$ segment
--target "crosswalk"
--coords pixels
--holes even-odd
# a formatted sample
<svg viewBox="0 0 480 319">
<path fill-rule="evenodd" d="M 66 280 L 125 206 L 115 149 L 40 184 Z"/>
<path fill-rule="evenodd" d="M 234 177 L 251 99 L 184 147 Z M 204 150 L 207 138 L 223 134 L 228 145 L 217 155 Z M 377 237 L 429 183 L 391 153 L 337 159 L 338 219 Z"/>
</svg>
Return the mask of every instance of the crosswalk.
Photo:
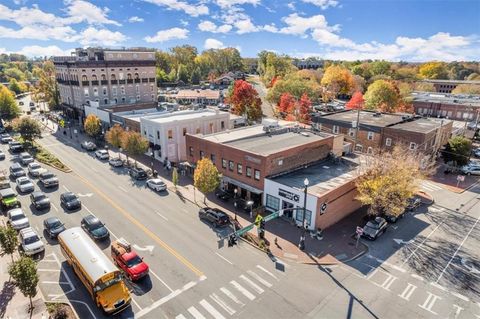
<svg viewBox="0 0 480 319">
<path fill-rule="evenodd" d="M 443 189 L 442 187 L 438 186 L 439 185 L 433 182 L 423 181 L 421 182 L 420 188 L 425 191 L 430 192 L 438 191 Z"/>
<path fill-rule="evenodd" d="M 188 318 L 203 319 L 212 317 L 216 319 L 223 319 L 234 314 L 249 302 L 254 300 L 267 289 L 273 287 L 275 281 L 280 281 L 277 276 L 258 264 L 254 270 L 247 270 L 246 273 L 240 275 L 223 287 L 212 293 L 206 298 L 201 300 L 196 304 L 189 307 L 185 313 L 176 315 L 175 319 L 186 319 Z"/>
</svg>

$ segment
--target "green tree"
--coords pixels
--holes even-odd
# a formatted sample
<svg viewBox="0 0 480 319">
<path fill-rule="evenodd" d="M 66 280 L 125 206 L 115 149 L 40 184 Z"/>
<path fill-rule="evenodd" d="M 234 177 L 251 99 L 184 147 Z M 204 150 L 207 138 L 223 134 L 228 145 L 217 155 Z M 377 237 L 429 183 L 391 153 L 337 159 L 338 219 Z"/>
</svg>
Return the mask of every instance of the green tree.
<svg viewBox="0 0 480 319">
<path fill-rule="evenodd" d="M 174 167 L 172 173 L 172 183 L 174 184 L 175 190 L 177 187 L 179 178 L 178 173 L 178 171 L 176 167 Z"/>
<path fill-rule="evenodd" d="M 377 80 L 368 87 L 367 91 L 364 96 L 365 101 L 366 109 L 373 110 L 377 110 L 385 112 L 393 112 L 399 107 L 400 103 L 400 98 L 398 90 L 392 82 L 383 80 Z"/>
<path fill-rule="evenodd" d="M 0 244 L 2 249 L 2 253 L 5 254 L 9 254 L 13 263 L 14 259 L 13 261 L 13 255 L 16 250 L 18 246 L 18 239 L 17 232 L 9 225 L 5 227 L 0 226 Z"/>
<path fill-rule="evenodd" d="M 28 257 L 21 257 L 20 260 L 16 261 L 9 265 L 8 271 L 9 275 L 13 278 L 15 284 L 20 290 L 25 297 L 29 297 L 30 301 L 30 309 L 34 309 L 33 308 L 32 298 L 36 296 L 37 292 L 37 286 L 39 279 L 35 262 L 32 258 Z"/>
<path fill-rule="evenodd" d="M 447 79 L 448 77 L 448 72 L 446 66 L 446 64 L 442 62 L 427 62 L 429 63 L 422 64 L 419 69 L 419 75 L 421 78 L 428 79 Z"/>
<path fill-rule="evenodd" d="M 9 89 L 14 93 L 17 95 L 23 92 L 23 91 L 19 83 L 16 79 L 12 78 L 9 82 Z"/>
<path fill-rule="evenodd" d="M 97 116 L 93 114 L 89 114 L 85 120 L 84 125 L 84 129 L 87 134 L 88 135 L 93 138 L 95 138 L 100 134 L 101 130 L 101 121 Z"/>
<path fill-rule="evenodd" d="M 122 136 L 122 147 L 128 156 L 132 157 L 142 155 L 148 150 L 149 144 L 148 140 L 139 133 L 134 131 L 126 131 Z M 135 158 L 135 160 L 135 166 L 137 163 Z M 127 160 L 128 162 L 128 157 Z"/>
<path fill-rule="evenodd" d="M 10 121 L 15 118 L 18 117 L 21 112 L 20 108 L 17 104 L 13 95 L 5 86 L 1 85 L 0 86 L 0 114 L 1 118 L 5 120 Z"/>
<path fill-rule="evenodd" d="M 192 73 L 190 81 L 193 84 L 199 84 L 201 79 L 201 75 L 199 67 L 196 67 Z"/>
<path fill-rule="evenodd" d="M 25 76 L 23 72 L 17 68 L 16 67 L 12 67 L 4 70 L 5 77 L 9 80 L 12 79 L 14 79 L 18 81 L 21 81 L 25 79 Z"/>
<path fill-rule="evenodd" d="M 321 87 L 318 82 L 316 77 L 301 77 L 304 73 L 301 71 L 291 73 L 282 78 L 279 78 L 269 90 L 267 94 L 267 99 L 270 103 L 278 105 L 280 101 L 282 94 L 288 93 L 294 97 L 298 100 L 304 95 L 302 94 L 307 94 L 311 101 L 317 101 L 321 94 Z"/>
<path fill-rule="evenodd" d="M 443 153 L 444 162 L 447 163 L 452 162 L 457 165 L 461 166 L 465 165 L 469 162 L 469 158 L 471 153 L 472 144 L 471 140 L 461 136 L 455 136 L 449 140 Z"/>
<path fill-rule="evenodd" d="M 189 81 L 189 76 L 186 66 L 182 64 L 181 63 L 178 67 L 177 74 L 177 81 L 181 81 L 185 83 L 188 83 Z"/>
<path fill-rule="evenodd" d="M 20 118 L 13 121 L 13 129 L 20 134 L 24 141 L 31 145 L 34 139 L 41 137 L 41 130 L 40 125 L 37 121 L 30 117 L 25 116 Z"/>
<path fill-rule="evenodd" d="M 122 126 L 118 125 L 120 124 L 116 124 L 108 130 L 105 135 L 105 138 L 108 143 L 117 148 L 120 148 L 122 145 L 122 137 L 125 132 L 125 131 Z"/>
<path fill-rule="evenodd" d="M 480 85 L 468 84 L 459 84 L 453 91 L 452 89 L 452 93 L 457 94 L 474 94 L 479 95 L 480 93 Z"/>
<path fill-rule="evenodd" d="M 390 75 L 390 69 L 391 65 L 390 62 L 385 61 L 381 60 L 382 61 L 375 61 L 371 63 L 370 64 L 369 69 L 371 73 L 373 76 L 382 75 Z"/>
<path fill-rule="evenodd" d="M 212 192 L 219 186 L 220 182 L 220 175 L 217 169 L 210 159 L 206 158 L 201 158 L 197 163 L 194 173 L 194 186 L 201 191 L 204 195 L 204 203 L 206 206 L 206 195 Z"/>
<path fill-rule="evenodd" d="M 55 75 L 55 69 L 53 63 L 50 61 L 46 61 L 41 68 L 35 69 L 34 73 L 38 78 L 38 82 L 37 89 L 40 97 L 42 101 L 47 103 L 50 110 L 58 108 L 60 104 L 60 96 L 58 87 Z"/>
</svg>

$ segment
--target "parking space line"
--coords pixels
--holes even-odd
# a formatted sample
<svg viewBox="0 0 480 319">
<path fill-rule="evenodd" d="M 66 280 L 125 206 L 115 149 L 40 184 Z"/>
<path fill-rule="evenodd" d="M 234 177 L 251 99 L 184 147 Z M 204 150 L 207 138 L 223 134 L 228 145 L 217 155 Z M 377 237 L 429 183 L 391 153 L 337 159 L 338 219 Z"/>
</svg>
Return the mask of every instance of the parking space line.
<svg viewBox="0 0 480 319">
<path fill-rule="evenodd" d="M 158 212 L 156 212 L 156 214 L 165 220 L 168 221 L 168 218 L 167 218 L 160 213 Z"/>
<path fill-rule="evenodd" d="M 37 271 L 42 272 L 61 272 L 61 270 L 59 269 L 39 269 L 41 268 L 37 269 Z"/>
<path fill-rule="evenodd" d="M 132 297 L 131 299 L 133 303 L 134 303 L 137 308 L 139 308 L 140 312 L 142 310 L 142 306 L 141 308 L 140 306 L 136 300 Z"/>
<path fill-rule="evenodd" d="M 173 289 L 172 289 L 154 272 L 150 269 L 150 271 L 149 272 L 161 282 L 166 288 L 170 290 L 170 292 L 173 292 Z"/>
<path fill-rule="evenodd" d="M 465 301 L 469 302 L 470 300 L 469 298 L 461 294 L 455 292 L 451 292 L 452 295 L 456 297 Z"/>
<path fill-rule="evenodd" d="M 424 303 L 425 304 L 420 305 L 419 303 L 419 307 L 426 310 L 435 315 L 439 315 L 431 309 L 433 308 L 433 307 L 436 301 L 436 300 L 440 299 L 441 300 L 442 298 L 427 291 L 428 296 Z"/>
<path fill-rule="evenodd" d="M 444 222 L 444 220 L 434 228 L 424 239 L 412 252 L 404 261 L 401 266 L 402 268 L 408 261 L 415 253 L 424 243 Z"/>
<path fill-rule="evenodd" d="M 122 191 L 127 193 L 127 190 L 121 186 L 118 186 L 119 189 L 122 190 Z"/>
<path fill-rule="evenodd" d="M 41 281 L 41 283 L 48 284 L 69 284 L 67 285 L 71 284 L 69 282 L 59 281 Z"/>
<path fill-rule="evenodd" d="M 65 189 L 66 192 L 70 192 L 68 188 L 64 185 L 61 186 Z"/>
<path fill-rule="evenodd" d="M 231 265 L 232 265 L 234 264 L 227 259 L 218 253 L 216 251 L 215 254 L 225 261 Z"/>
<path fill-rule="evenodd" d="M 57 207 L 56 208 L 55 204 L 51 203 L 51 205 L 55 210 L 57 213 L 59 211 Z"/>
</svg>

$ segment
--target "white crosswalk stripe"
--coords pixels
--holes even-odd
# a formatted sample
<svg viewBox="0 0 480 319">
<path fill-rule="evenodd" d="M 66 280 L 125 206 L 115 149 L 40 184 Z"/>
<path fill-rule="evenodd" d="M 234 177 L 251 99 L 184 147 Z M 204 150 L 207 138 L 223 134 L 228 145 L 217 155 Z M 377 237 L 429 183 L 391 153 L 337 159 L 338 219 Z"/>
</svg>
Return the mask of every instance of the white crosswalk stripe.
<svg viewBox="0 0 480 319">
<path fill-rule="evenodd" d="M 224 300 L 220 298 L 217 294 L 214 293 L 210 295 L 210 298 L 215 302 L 222 308 L 230 315 L 233 315 L 236 311 L 227 304 Z"/>
<path fill-rule="evenodd" d="M 186 319 L 186 317 L 182 314 L 180 314 L 176 316 L 175 319 Z"/>
<path fill-rule="evenodd" d="M 266 280 L 254 272 L 250 270 L 248 270 L 247 273 L 261 283 L 265 286 L 269 288 L 273 287 L 271 286 L 273 285 Z"/>
<path fill-rule="evenodd" d="M 434 183 L 429 182 L 425 181 L 424 180 L 421 184 L 421 188 L 426 190 L 433 191 L 437 191 L 442 189 L 443 188 L 439 186 Z"/>
<path fill-rule="evenodd" d="M 188 311 L 194 318 L 199 319 L 206 319 L 196 308 L 192 306 L 193 307 L 191 307 L 187 309 Z"/>
<path fill-rule="evenodd" d="M 229 283 L 236 289 L 246 297 L 250 300 L 253 300 L 257 297 L 254 295 L 242 286 L 237 282 L 233 280 Z"/>
<path fill-rule="evenodd" d="M 222 287 L 221 286 L 220 291 L 221 291 L 228 297 L 232 300 L 237 304 L 243 307 L 245 304 L 238 299 L 235 295 L 226 288 Z"/>
<path fill-rule="evenodd" d="M 240 278 L 252 287 L 258 294 L 262 294 L 264 291 L 261 287 L 254 283 L 254 282 L 244 275 L 240 275 Z"/>
<path fill-rule="evenodd" d="M 267 270 L 263 267 L 259 265 L 256 266 L 256 267 L 263 271 L 278 281 L 279 280 L 274 274 Z"/>
<path fill-rule="evenodd" d="M 216 319 L 225 319 L 225 317 L 212 306 L 209 302 L 204 299 L 203 299 L 198 303 L 206 310 Z"/>
</svg>

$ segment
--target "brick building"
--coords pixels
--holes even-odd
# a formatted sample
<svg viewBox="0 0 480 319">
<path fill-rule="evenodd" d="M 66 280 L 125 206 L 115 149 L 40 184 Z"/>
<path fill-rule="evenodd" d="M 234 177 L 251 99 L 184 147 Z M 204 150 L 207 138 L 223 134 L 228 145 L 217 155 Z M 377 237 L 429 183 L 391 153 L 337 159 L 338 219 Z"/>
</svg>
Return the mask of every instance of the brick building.
<svg viewBox="0 0 480 319">
<path fill-rule="evenodd" d="M 336 134 L 342 134 L 345 138 L 345 142 L 351 145 L 350 150 L 355 146 L 355 151 L 363 153 L 372 154 L 377 150 L 385 149 L 389 149 L 395 145 L 400 144 L 406 145 L 413 149 L 419 148 L 426 153 L 436 150 L 447 142 L 452 130 L 452 121 L 444 120 L 429 119 L 403 114 L 390 114 L 368 111 L 347 110 L 347 111 L 324 115 L 317 115 L 312 118 L 313 128 L 320 131 Z M 358 130 L 358 137 L 356 128 L 357 116 L 359 121 Z M 434 143 L 434 145 L 427 146 L 428 143 Z"/>
<path fill-rule="evenodd" d="M 237 189 L 239 197 L 251 199 L 257 204 L 261 204 L 265 177 L 280 175 L 326 158 L 330 153 L 341 154 L 342 138 L 329 134 L 317 132 L 303 131 L 293 127 L 278 127 L 272 131 L 266 132 L 264 126 L 258 125 L 207 135 L 193 135 L 187 134 L 186 142 L 188 162 L 193 166 L 202 157 L 209 157 L 222 175 L 222 188 L 231 191 Z"/>
<path fill-rule="evenodd" d="M 479 85 L 480 87 L 480 81 L 460 80 L 423 80 L 422 82 L 427 83 L 432 83 L 435 89 L 437 93 L 451 93 L 457 86 L 462 84 L 471 85 Z"/>
<path fill-rule="evenodd" d="M 447 94 L 442 94 L 426 92 L 412 92 L 414 112 L 420 115 L 432 117 L 449 118 L 447 119 L 466 121 L 476 121 L 480 113 L 480 95 Z"/>
</svg>

